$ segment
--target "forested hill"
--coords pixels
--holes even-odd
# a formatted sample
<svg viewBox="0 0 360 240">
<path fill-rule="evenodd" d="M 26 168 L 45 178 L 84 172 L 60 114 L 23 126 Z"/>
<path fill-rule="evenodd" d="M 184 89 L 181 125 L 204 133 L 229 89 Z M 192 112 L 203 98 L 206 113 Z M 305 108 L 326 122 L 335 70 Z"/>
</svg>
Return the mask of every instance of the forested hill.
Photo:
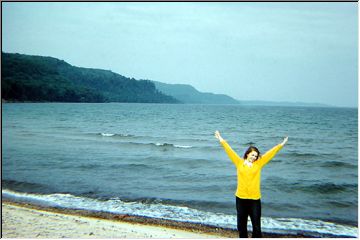
<svg viewBox="0 0 360 240">
<path fill-rule="evenodd" d="M 69 64 L 64 61 L 51 57 L 33 56 L 21 54 L 2 53 L 2 71 L 1 75 L 2 99 L 10 101 L 29 101 L 84 102 L 131 102 L 154 103 L 180 103 L 177 99 L 159 92 L 151 81 L 130 79 L 110 71 L 105 70 L 76 67 Z"/>
</svg>

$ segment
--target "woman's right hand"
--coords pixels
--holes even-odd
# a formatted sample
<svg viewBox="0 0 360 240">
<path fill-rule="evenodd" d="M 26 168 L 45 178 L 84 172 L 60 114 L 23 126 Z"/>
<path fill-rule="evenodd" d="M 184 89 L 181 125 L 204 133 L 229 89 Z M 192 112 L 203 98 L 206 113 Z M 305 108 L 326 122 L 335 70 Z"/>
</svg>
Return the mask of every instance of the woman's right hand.
<svg viewBox="0 0 360 240">
<path fill-rule="evenodd" d="M 287 143 L 288 139 L 288 137 L 285 137 L 282 143 L 280 144 L 283 146 Z"/>
<path fill-rule="evenodd" d="M 217 129 L 215 132 L 215 136 L 219 141 L 223 141 L 223 138 L 221 136 L 219 131 Z"/>
</svg>

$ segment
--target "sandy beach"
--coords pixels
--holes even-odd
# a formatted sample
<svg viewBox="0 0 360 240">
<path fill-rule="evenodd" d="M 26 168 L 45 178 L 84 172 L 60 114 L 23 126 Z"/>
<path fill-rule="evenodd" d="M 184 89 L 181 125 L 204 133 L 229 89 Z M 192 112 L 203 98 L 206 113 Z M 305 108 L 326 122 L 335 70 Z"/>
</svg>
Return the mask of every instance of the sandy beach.
<svg viewBox="0 0 360 240">
<path fill-rule="evenodd" d="M 80 216 L 35 209 L 8 203 L 2 203 L 2 237 L 7 238 L 217 238 L 221 237 L 211 234 L 207 234 L 200 232 L 194 232 L 175 229 L 159 226 L 154 226 L 135 223 L 130 223 L 117 220 L 118 221 L 97 218 L 93 217 Z"/>
<path fill-rule="evenodd" d="M 140 238 L 178 238 L 187 239 L 220 238 L 237 238 L 238 234 L 237 230 L 220 228 L 206 225 L 137 216 L 115 214 L 104 212 L 89 211 L 85 210 L 48 207 L 22 202 L 3 200 L 2 205 L 2 238 L 75 238 L 116 238 L 120 239 L 129 238 L 135 239 Z M 310 234 L 282 234 L 263 232 L 263 238 L 297 238 L 320 237 Z M 324 237 L 335 237 L 333 236 L 321 236 Z"/>
<path fill-rule="evenodd" d="M 174 238 L 191 239 L 214 238 L 237 238 L 238 234 L 236 230 L 225 229 L 198 224 L 187 223 L 135 216 L 113 214 L 80 210 L 57 208 L 47 207 L 26 203 L 7 201 L 2 202 L 2 237 L 5 238 Z M 289 238 L 293 238 L 306 237 L 301 235 L 288 235 L 264 233 L 264 237 Z"/>
</svg>

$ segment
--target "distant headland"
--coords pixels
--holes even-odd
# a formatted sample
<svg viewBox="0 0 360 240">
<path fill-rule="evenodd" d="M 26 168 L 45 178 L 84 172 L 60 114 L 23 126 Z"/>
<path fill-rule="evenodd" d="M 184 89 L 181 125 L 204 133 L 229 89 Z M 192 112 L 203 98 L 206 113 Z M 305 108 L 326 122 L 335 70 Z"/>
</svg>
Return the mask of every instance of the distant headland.
<svg viewBox="0 0 360 240">
<path fill-rule="evenodd" d="M 313 103 L 276 102 L 262 101 L 240 101 L 224 94 L 207 93 L 201 92 L 190 85 L 182 84 L 168 84 L 156 81 L 148 80 L 138 80 L 126 77 L 108 70 L 86 68 L 73 66 L 62 60 L 53 57 L 37 56 L 14 53 L 6 53 L 2 52 L 2 102 L 96 102 L 100 103 L 111 102 L 146 103 L 168 103 L 199 104 L 228 104 L 274 106 L 298 106 L 329 107 L 329 105 Z"/>
</svg>

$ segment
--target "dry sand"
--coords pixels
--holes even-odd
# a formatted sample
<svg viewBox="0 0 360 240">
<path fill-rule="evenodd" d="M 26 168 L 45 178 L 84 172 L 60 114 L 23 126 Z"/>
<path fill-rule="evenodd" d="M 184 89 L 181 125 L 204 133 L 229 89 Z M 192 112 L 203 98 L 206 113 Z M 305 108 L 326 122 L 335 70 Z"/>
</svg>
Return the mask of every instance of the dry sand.
<svg viewBox="0 0 360 240">
<path fill-rule="evenodd" d="M 2 203 L 2 237 L 7 238 L 198 238 L 220 238 L 220 236 L 211 235 L 199 232 L 194 232 L 175 229 L 159 226 L 154 226 L 135 223 L 131 223 L 114 220 L 101 219 L 92 217 L 72 215 L 29 208 L 8 203 Z"/>
</svg>

